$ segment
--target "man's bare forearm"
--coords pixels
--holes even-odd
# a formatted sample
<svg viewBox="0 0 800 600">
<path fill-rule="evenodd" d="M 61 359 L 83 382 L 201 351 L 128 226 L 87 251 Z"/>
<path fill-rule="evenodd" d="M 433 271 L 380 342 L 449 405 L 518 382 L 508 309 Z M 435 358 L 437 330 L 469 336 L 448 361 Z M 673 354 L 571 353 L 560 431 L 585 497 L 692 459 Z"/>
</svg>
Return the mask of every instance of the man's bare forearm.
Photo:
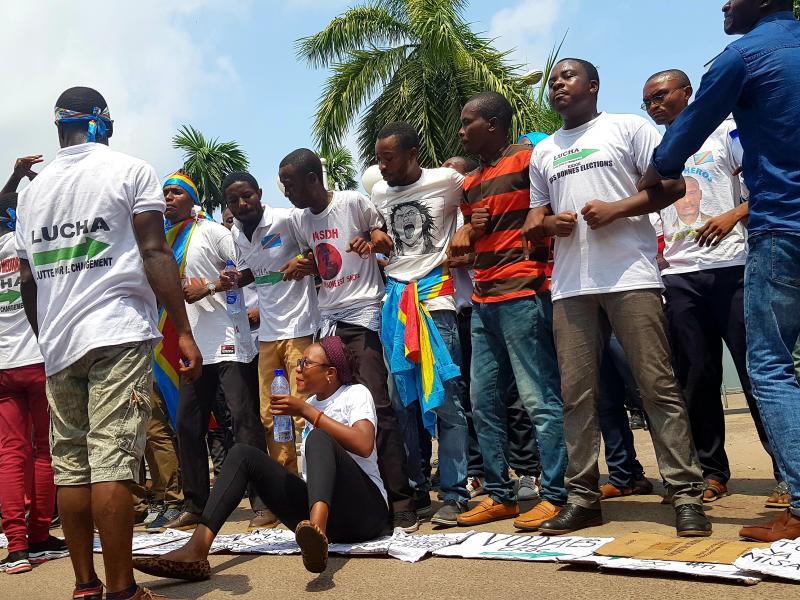
<svg viewBox="0 0 800 600">
<path fill-rule="evenodd" d="M 27 260 L 20 260 L 21 297 L 26 316 L 37 339 L 39 334 L 37 305 L 38 299 L 38 292 L 34 277 Z"/>
<path fill-rule="evenodd" d="M 640 216 L 663 210 L 685 195 L 685 182 L 682 177 L 677 180 L 663 180 L 653 186 L 643 190 L 629 197 L 614 203 L 614 207 L 618 210 L 619 218 Z"/>
</svg>

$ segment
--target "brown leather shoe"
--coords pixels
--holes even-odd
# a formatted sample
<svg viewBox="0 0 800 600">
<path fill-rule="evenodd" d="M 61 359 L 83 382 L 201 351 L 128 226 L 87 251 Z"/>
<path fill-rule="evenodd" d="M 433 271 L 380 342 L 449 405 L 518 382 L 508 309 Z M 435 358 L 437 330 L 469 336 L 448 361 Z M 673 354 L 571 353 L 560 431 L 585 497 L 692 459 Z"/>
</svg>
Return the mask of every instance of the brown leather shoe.
<svg viewBox="0 0 800 600">
<path fill-rule="evenodd" d="M 168 529 L 175 529 L 183 531 L 194 530 L 201 522 L 201 515 L 183 511 L 174 519 L 164 524 L 164 525 L 161 529 L 162 533 Z"/>
<path fill-rule="evenodd" d="M 177 579 L 194 582 L 206 580 L 210 578 L 210 566 L 207 560 L 188 562 L 181 562 L 165 559 L 161 557 L 135 557 L 133 560 L 133 568 L 146 574 L 164 578 Z"/>
<path fill-rule="evenodd" d="M 613 498 L 628 496 L 633 494 L 633 489 L 629 487 L 619 488 L 611 483 L 609 482 L 602 485 L 599 490 L 600 492 L 600 499 L 603 500 Z"/>
<path fill-rule="evenodd" d="M 263 528 L 274 528 L 279 524 L 279 520 L 273 512 L 267 509 L 256 510 L 254 516 L 250 521 L 248 525 L 248 531 L 252 531 Z"/>
<path fill-rule="evenodd" d="M 779 482 L 776 486 L 769 497 L 766 500 L 765 507 L 770 508 L 789 508 L 790 504 L 790 496 L 788 486 L 785 482 Z"/>
<path fill-rule="evenodd" d="M 730 494 L 725 484 L 712 479 L 705 479 L 706 488 L 704 491 L 702 499 L 704 503 L 710 503 L 715 501 Z"/>
<path fill-rule="evenodd" d="M 506 505 L 487 497 L 474 508 L 458 516 L 457 520 L 458 526 L 472 526 L 515 517 L 519 516 L 519 508 L 518 504 Z"/>
<path fill-rule="evenodd" d="M 528 531 L 536 531 L 542 523 L 557 516 L 561 509 L 561 507 L 554 505 L 546 500 L 540 500 L 532 509 L 518 517 L 513 524 L 517 529 Z"/>
<path fill-rule="evenodd" d="M 739 532 L 739 536 L 746 539 L 761 542 L 766 542 L 770 543 L 783 539 L 793 540 L 800 537 L 800 517 L 795 516 L 788 508 L 776 518 L 771 521 L 764 524 L 743 527 Z"/>
</svg>

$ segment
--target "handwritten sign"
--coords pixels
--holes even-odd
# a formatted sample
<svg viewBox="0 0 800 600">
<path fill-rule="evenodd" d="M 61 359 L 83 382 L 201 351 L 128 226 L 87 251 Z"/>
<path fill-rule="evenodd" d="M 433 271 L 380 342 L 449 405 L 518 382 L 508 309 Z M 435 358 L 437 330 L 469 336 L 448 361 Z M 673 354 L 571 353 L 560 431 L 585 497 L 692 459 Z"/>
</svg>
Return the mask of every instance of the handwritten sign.
<svg viewBox="0 0 800 600">
<path fill-rule="evenodd" d="M 601 569 L 608 569 L 638 571 L 648 571 L 674 573 L 702 577 L 717 578 L 735 581 L 747 585 L 755 585 L 760 581 L 760 577 L 755 573 L 744 571 L 730 564 L 691 562 L 642 559 L 593 555 L 573 560 L 568 562 L 583 564 L 595 564 Z"/>
<path fill-rule="evenodd" d="M 587 537 L 554 537 L 498 534 L 496 533 L 482 532 L 473 534 L 461 543 L 436 550 L 433 554 L 437 556 L 448 556 L 468 558 L 555 562 L 562 562 L 591 555 L 603 545 L 613 540 L 613 538 Z"/>
<path fill-rule="evenodd" d="M 740 569 L 796 581 L 800 581 L 800 538 L 793 540 L 780 540 L 774 543 L 768 548 L 754 549 L 745 553 L 735 561 L 734 565 Z"/>
</svg>

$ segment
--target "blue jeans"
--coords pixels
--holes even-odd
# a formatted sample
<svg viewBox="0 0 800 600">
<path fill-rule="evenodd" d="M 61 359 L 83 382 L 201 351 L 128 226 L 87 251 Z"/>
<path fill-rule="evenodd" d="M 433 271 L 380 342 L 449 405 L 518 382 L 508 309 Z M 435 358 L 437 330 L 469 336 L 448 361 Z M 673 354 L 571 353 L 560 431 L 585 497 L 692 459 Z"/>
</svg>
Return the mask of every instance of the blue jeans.
<svg viewBox="0 0 800 600">
<path fill-rule="evenodd" d="M 446 501 L 450 500 L 465 503 L 470 499 L 466 489 L 468 440 L 467 423 L 464 410 L 465 383 L 460 376 L 445 382 L 445 400 L 436 410 L 437 422 L 440 488 Z M 404 437 L 408 459 L 409 477 L 418 491 L 429 491 L 429 484 L 424 465 L 426 458 L 422 448 L 428 433 L 423 429 L 418 402 L 403 406 L 390 376 L 390 394 Z M 454 363 L 460 367 L 462 363 L 461 351 L 455 311 L 431 311 L 431 316 L 447 348 Z"/>
<path fill-rule="evenodd" d="M 796 377 L 793 355 L 800 333 L 800 235 L 787 233 L 766 233 L 750 237 L 745 275 L 745 315 L 747 334 L 747 355 L 748 369 L 754 394 L 772 450 L 782 477 L 788 484 L 791 496 L 791 511 L 800 517 L 800 385 Z"/>
<path fill-rule="evenodd" d="M 625 408 L 626 398 L 635 406 L 641 409 L 641 401 L 636 383 L 622 348 L 616 337 L 612 335 L 602 361 L 600 376 L 600 393 L 598 397 L 598 416 L 605 448 L 605 458 L 609 474 L 609 482 L 620 489 L 630 487 L 637 481 L 644 479 L 644 469 L 637 459 L 633 434 L 630 428 L 628 414 Z"/>
<path fill-rule="evenodd" d="M 552 503 L 563 504 L 568 496 L 563 482 L 567 459 L 563 430 L 563 404 L 560 391 L 560 380 L 552 332 L 552 304 L 548 294 L 494 303 L 476 304 L 472 317 L 472 341 L 473 345 L 470 394 L 475 424 L 484 464 L 485 478 L 484 489 L 493 500 L 507 504 L 517 503 L 508 469 L 507 392 L 511 382 L 515 380 L 522 403 L 532 420 L 539 445 L 541 462 L 541 496 Z"/>
</svg>

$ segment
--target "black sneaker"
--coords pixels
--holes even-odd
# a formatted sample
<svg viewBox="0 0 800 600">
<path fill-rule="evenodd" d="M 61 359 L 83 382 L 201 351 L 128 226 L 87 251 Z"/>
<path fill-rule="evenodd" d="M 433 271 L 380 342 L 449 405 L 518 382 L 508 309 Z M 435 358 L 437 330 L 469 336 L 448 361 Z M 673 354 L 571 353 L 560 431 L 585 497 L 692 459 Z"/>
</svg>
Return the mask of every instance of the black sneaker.
<svg viewBox="0 0 800 600">
<path fill-rule="evenodd" d="M 399 511 L 394 513 L 393 518 L 393 528 L 399 528 L 406 533 L 412 533 L 418 530 L 419 526 L 419 521 L 415 512 L 413 511 Z"/>
<path fill-rule="evenodd" d="M 676 528 L 678 537 L 707 537 L 711 535 L 712 530 L 712 526 L 705 514 L 702 504 L 684 504 L 675 508 L 676 518 Z"/>
<path fill-rule="evenodd" d="M 37 543 L 31 543 L 29 546 L 29 553 L 31 564 L 39 564 L 47 561 L 67 557 L 69 553 L 66 543 L 61 539 L 49 535 L 45 541 Z"/>
<path fill-rule="evenodd" d="M 436 525 L 448 527 L 457 526 L 458 524 L 457 520 L 458 516 L 467 510 L 466 505 L 452 500 L 447 500 L 439 510 L 435 513 L 431 519 L 431 523 Z"/>
<path fill-rule="evenodd" d="M 22 550 L 8 553 L 6 558 L 0 561 L 0 572 L 4 572 L 8 574 L 18 574 L 31 571 L 33 567 L 29 558 L 29 552 Z"/>
<path fill-rule="evenodd" d="M 634 430 L 638 429 L 647 430 L 648 428 L 647 423 L 642 412 L 637 410 L 635 411 L 631 411 L 630 415 L 629 422 L 630 429 Z"/>
</svg>

